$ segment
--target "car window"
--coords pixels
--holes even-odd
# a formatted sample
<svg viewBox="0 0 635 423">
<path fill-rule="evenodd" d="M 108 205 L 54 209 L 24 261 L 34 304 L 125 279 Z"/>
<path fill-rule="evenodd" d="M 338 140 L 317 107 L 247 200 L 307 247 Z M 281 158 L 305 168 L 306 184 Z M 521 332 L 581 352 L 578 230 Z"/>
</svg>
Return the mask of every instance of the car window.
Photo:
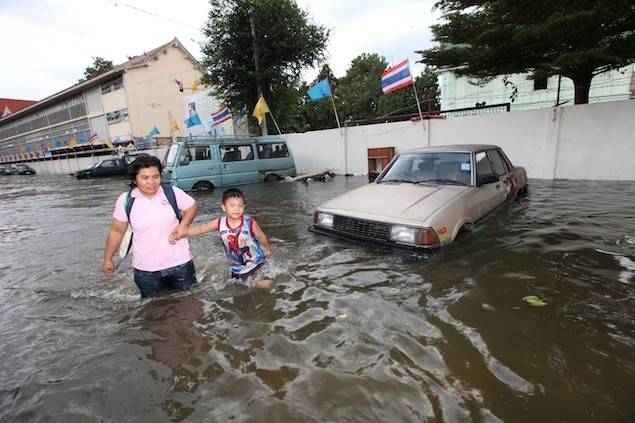
<svg viewBox="0 0 635 423">
<path fill-rule="evenodd" d="M 166 166 L 173 166 L 176 162 L 177 156 L 179 149 L 179 144 L 175 144 L 171 145 L 167 153 L 165 158 Z"/>
<path fill-rule="evenodd" d="M 193 147 L 189 147 L 187 157 L 189 157 L 191 161 L 211 160 L 211 152 L 209 146 L 197 146 Z"/>
<path fill-rule="evenodd" d="M 498 150 L 491 150 L 487 153 L 493 165 L 494 170 L 497 174 L 501 175 L 505 174 L 509 172 L 509 170 L 506 163 L 505 163 Z"/>
<path fill-rule="evenodd" d="M 388 182 L 392 180 L 397 181 L 403 181 L 416 183 L 427 182 L 439 184 L 455 184 L 470 185 L 471 181 L 471 165 L 469 153 L 456 152 L 441 152 L 437 153 L 419 153 L 403 154 L 397 157 L 390 167 L 378 182 L 383 181 Z"/>
<path fill-rule="evenodd" d="M 485 152 L 480 152 L 476 154 L 476 167 L 477 175 L 482 175 L 491 174 L 493 171 L 492 166 L 488 157 Z"/>
<path fill-rule="evenodd" d="M 253 153 L 251 145 L 234 145 L 232 146 L 220 146 L 219 149 L 221 161 L 226 162 L 234 161 L 253 160 Z"/>
</svg>

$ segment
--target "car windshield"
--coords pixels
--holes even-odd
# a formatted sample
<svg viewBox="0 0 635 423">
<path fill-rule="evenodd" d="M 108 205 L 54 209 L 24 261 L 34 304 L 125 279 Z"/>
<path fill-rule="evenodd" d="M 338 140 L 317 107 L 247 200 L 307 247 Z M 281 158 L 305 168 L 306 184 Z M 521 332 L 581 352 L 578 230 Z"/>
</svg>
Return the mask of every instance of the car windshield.
<svg viewBox="0 0 635 423">
<path fill-rule="evenodd" d="M 429 184 L 460 185 L 465 185 L 469 186 L 471 183 L 471 169 L 470 154 L 462 152 L 428 152 L 424 153 L 408 153 L 399 155 L 389 168 L 384 171 L 377 180 L 378 183 L 397 182 L 418 184 L 423 183 Z"/>
<path fill-rule="evenodd" d="M 166 154 L 165 161 L 165 165 L 168 167 L 173 167 L 176 162 L 177 156 L 179 149 L 179 144 L 172 144 Z"/>
</svg>

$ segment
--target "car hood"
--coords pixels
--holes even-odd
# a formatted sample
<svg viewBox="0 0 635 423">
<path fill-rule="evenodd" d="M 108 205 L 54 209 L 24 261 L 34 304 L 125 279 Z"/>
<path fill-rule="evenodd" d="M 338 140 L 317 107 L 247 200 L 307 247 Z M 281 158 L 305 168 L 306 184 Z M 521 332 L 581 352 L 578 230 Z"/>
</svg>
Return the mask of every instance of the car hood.
<svg viewBox="0 0 635 423">
<path fill-rule="evenodd" d="M 466 186 L 449 185 L 435 186 L 406 183 L 371 183 L 343 194 L 322 204 L 318 209 L 324 212 L 370 220 L 403 223 L 421 223 L 436 212 L 439 208 L 451 202 L 471 188 Z"/>
</svg>

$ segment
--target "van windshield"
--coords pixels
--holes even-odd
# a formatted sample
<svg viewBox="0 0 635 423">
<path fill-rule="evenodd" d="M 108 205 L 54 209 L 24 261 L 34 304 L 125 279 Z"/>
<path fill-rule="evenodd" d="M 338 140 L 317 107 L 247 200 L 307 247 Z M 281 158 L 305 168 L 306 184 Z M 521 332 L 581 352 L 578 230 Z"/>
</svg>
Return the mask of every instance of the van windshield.
<svg viewBox="0 0 635 423">
<path fill-rule="evenodd" d="M 172 144 L 166 154 L 165 163 L 166 167 L 173 167 L 176 162 L 178 152 L 179 148 L 179 144 Z"/>
</svg>

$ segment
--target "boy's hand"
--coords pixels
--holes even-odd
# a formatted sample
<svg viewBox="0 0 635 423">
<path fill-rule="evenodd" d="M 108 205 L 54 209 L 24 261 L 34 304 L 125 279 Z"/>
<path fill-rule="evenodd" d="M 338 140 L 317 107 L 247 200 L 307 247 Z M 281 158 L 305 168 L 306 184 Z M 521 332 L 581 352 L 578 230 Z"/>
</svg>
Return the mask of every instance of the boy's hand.
<svg viewBox="0 0 635 423">
<path fill-rule="evenodd" d="M 170 235 L 169 240 L 170 244 L 174 244 L 179 240 L 188 236 L 189 232 L 189 228 L 187 227 L 184 228 L 179 225 L 174 229 Z"/>
</svg>

